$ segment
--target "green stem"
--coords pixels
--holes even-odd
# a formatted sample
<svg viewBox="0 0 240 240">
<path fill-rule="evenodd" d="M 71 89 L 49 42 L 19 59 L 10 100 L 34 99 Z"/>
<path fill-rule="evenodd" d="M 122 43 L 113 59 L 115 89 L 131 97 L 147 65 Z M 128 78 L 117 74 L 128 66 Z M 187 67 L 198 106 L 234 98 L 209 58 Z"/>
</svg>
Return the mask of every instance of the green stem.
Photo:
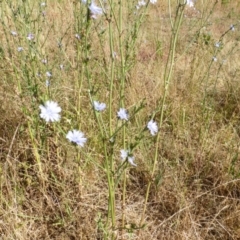
<svg viewBox="0 0 240 240">
<path fill-rule="evenodd" d="M 105 144 L 105 153 L 106 169 L 108 182 L 109 194 L 109 202 L 110 206 L 107 207 L 111 210 L 109 211 L 108 212 L 108 217 L 109 219 L 109 214 L 111 215 L 112 225 L 112 229 L 116 228 L 115 227 L 115 193 L 114 178 L 113 174 L 114 172 L 113 155 L 111 150 L 110 157 L 107 153 L 106 148 L 106 142 Z M 112 134 L 112 109 L 113 89 L 114 78 L 115 66 L 114 55 L 113 34 L 113 28 L 112 24 L 113 18 L 113 13 L 111 10 L 111 13 L 109 21 L 108 20 L 109 26 L 109 37 L 110 55 L 111 53 L 110 59 L 111 63 L 110 72 L 110 79 L 109 100 L 109 136 L 113 135 Z M 113 1 L 111 1 L 110 4 L 111 9 L 113 9 Z"/>
<path fill-rule="evenodd" d="M 125 78 L 126 74 L 125 69 L 125 62 L 123 50 L 123 42 L 122 37 L 123 33 L 122 24 L 122 15 L 123 1 L 121 0 L 119 2 L 119 45 L 121 61 L 121 68 L 120 77 L 121 81 L 120 90 L 120 105 L 123 109 L 125 105 L 124 93 L 125 95 Z M 126 195 L 126 169 L 124 169 L 123 174 L 123 182 L 122 201 L 122 229 L 124 228 L 125 224 L 125 215 Z M 124 125 L 122 129 L 122 139 L 123 149 L 127 148 L 126 147 L 125 141 L 126 133 L 126 125 Z"/>
<path fill-rule="evenodd" d="M 156 145 L 155 150 L 153 165 L 151 173 L 151 179 L 148 184 L 146 193 L 145 197 L 145 201 L 140 222 L 140 227 L 143 223 L 147 206 L 147 204 L 152 183 L 152 182 L 154 178 L 155 171 L 158 160 L 159 145 L 160 139 L 160 132 L 163 122 L 163 118 L 165 111 L 164 112 L 164 107 L 166 100 L 166 99 L 168 92 L 169 84 L 172 78 L 173 69 L 175 61 L 176 44 L 178 37 L 178 35 L 183 16 L 184 9 L 184 5 L 179 4 L 179 5 L 177 9 L 176 16 L 173 24 L 171 40 L 170 46 L 167 63 L 166 62 L 164 77 L 164 93 L 162 101 L 161 108 L 159 126 L 159 131 L 157 135 Z"/>
</svg>

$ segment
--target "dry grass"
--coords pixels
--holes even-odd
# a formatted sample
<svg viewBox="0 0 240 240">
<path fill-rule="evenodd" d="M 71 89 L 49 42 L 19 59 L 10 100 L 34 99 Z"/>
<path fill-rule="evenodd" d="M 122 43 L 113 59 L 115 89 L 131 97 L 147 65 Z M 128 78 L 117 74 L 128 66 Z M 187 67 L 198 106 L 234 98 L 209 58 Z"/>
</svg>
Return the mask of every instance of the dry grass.
<svg viewBox="0 0 240 240">
<path fill-rule="evenodd" d="M 201 16 L 193 16 L 190 11 L 186 13 L 178 42 L 174 74 L 166 104 L 166 112 L 161 132 L 159 160 L 149 199 L 143 228 L 139 230 L 134 229 L 139 224 L 145 197 L 147 183 L 151 181 L 150 167 L 153 157 L 154 147 L 148 139 L 144 140 L 136 151 L 136 161 L 139 167 L 127 169 L 126 229 L 115 229 L 116 239 L 203 239 L 223 239 L 236 240 L 240 239 L 240 165 L 239 150 L 240 124 L 239 45 L 240 35 L 238 26 L 235 32 L 229 32 L 224 39 L 224 47 L 217 57 L 218 61 L 208 70 L 215 49 L 214 45 L 231 24 L 236 22 L 239 16 L 240 5 L 237 0 L 223 5 L 219 1 L 205 28 L 201 28 Z M 107 215 L 108 197 L 106 175 L 93 162 L 103 163 L 104 157 L 99 153 L 98 134 L 94 131 L 96 125 L 86 94 L 82 96 L 82 113 L 78 117 L 83 131 L 87 132 L 88 140 L 85 153 L 79 153 L 59 134 L 54 136 L 35 120 L 39 114 L 38 107 L 41 100 L 30 95 L 27 81 L 20 93 L 17 82 L 26 81 L 23 71 L 43 72 L 49 69 L 43 64 L 36 63 L 46 56 L 54 77 L 52 83 L 52 95 L 67 112 L 61 123 L 70 128 L 75 113 L 78 94 L 76 88 L 80 63 L 76 53 L 77 41 L 74 36 L 76 32 L 74 12 L 79 3 L 66 0 L 48 4 L 46 22 L 41 22 L 42 36 L 48 36 L 47 40 L 43 37 L 39 41 L 41 46 L 34 62 L 20 62 L 16 48 L 16 40 L 7 33 L 9 41 L 1 25 L 0 66 L 1 71 L 0 90 L 0 216 L 0 238 L 24 240 L 29 239 L 103 239 L 102 227 Z M 149 118 L 163 92 L 163 75 L 169 48 L 170 29 L 166 0 L 154 7 L 150 7 L 150 11 L 141 29 L 138 41 L 134 65 L 128 76 L 126 92 L 126 101 L 129 106 L 133 106 L 145 98 L 146 107 L 130 122 L 135 133 Z M 92 66 L 93 81 L 96 87 L 106 89 L 108 84 L 101 71 L 104 65 L 103 52 L 109 53 L 108 44 L 102 52 L 99 46 L 96 34 L 92 32 L 95 51 Z M 116 210 L 117 226 L 121 226 L 122 207 L 121 202 L 122 192 L 121 183 L 116 188 Z M 200 1 L 196 7 L 201 11 L 205 20 L 212 3 L 201 5 Z M 47 132 L 48 136 L 48 153 L 42 146 L 40 135 Z M 34 150 L 37 146 L 41 157 L 42 173 L 40 173 Z M 62 35 L 65 52 L 58 52 L 57 41 Z M 10 15 L 4 16 L 10 30 L 15 27 Z M 28 126 L 35 126 L 38 131 L 33 133 L 35 140 L 31 140 Z M 45 77 L 38 82 L 40 91 L 45 92 Z M 97 93 L 105 101 L 108 97 L 105 91 Z M 59 71 L 58 66 L 62 62 L 65 66 L 65 71 Z M 83 92 L 87 93 L 87 85 L 83 84 Z M 119 100 L 119 96 L 115 96 L 114 103 Z M 223 59 L 227 59 L 226 63 L 220 64 Z"/>
</svg>

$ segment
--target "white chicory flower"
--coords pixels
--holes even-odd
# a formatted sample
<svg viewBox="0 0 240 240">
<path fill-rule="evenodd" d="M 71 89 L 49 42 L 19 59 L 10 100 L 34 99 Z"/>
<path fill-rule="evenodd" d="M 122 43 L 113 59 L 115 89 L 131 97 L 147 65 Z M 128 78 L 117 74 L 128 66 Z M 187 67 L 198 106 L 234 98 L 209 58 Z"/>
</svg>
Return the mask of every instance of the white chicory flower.
<svg viewBox="0 0 240 240">
<path fill-rule="evenodd" d="M 30 41 L 34 39 L 34 34 L 30 33 L 27 35 L 27 39 Z"/>
<path fill-rule="evenodd" d="M 144 6 L 146 5 L 146 2 L 143 0 L 139 0 L 141 1 L 138 1 L 137 8 L 141 8 L 139 7 Z"/>
<path fill-rule="evenodd" d="M 47 77 L 52 77 L 52 73 L 49 71 L 47 71 L 46 74 Z"/>
<path fill-rule="evenodd" d="M 186 0 L 186 4 L 190 7 L 194 7 L 194 4 L 192 0 Z"/>
<path fill-rule="evenodd" d="M 128 156 L 128 162 L 132 165 L 136 167 L 138 165 L 134 163 L 134 159 L 136 159 L 132 156 Z"/>
<path fill-rule="evenodd" d="M 87 140 L 88 139 L 84 137 L 84 133 L 80 132 L 82 131 L 75 130 L 71 130 L 73 131 L 69 131 L 66 136 L 66 137 L 69 141 L 74 143 L 82 147 L 83 147 Z"/>
<path fill-rule="evenodd" d="M 141 6 L 145 6 L 146 4 L 147 3 L 143 0 L 139 0 L 141 1 L 138 1 L 138 5 Z"/>
<path fill-rule="evenodd" d="M 129 116 L 126 109 L 122 108 L 121 107 L 117 113 L 117 116 L 122 120 L 126 120 L 127 121 L 129 117 Z"/>
<path fill-rule="evenodd" d="M 235 31 L 235 28 L 233 24 L 230 26 L 230 30 L 232 31 Z"/>
<path fill-rule="evenodd" d="M 150 3 L 154 4 L 157 3 L 157 0 L 150 0 Z"/>
<path fill-rule="evenodd" d="M 44 64 L 47 64 L 48 60 L 47 62 L 47 59 L 43 59 L 40 61 Z"/>
<path fill-rule="evenodd" d="M 60 115 L 61 109 L 56 102 L 52 101 L 47 101 L 44 105 L 40 105 L 39 107 L 41 111 L 40 116 L 43 119 L 47 122 L 51 121 L 52 122 L 61 120 L 60 119 Z"/>
<path fill-rule="evenodd" d="M 120 149 L 120 154 L 122 161 L 123 161 L 127 160 L 131 165 L 136 166 L 137 166 L 134 162 L 135 157 L 134 159 L 134 157 L 129 155 L 129 151 L 127 150 L 122 149 L 121 151 Z"/>
<path fill-rule="evenodd" d="M 106 108 L 106 104 L 105 103 L 101 103 L 97 101 L 95 101 L 93 102 L 94 108 L 96 111 L 102 111 Z"/>
<path fill-rule="evenodd" d="M 152 136 L 153 134 L 153 136 L 157 134 L 158 130 L 158 127 L 156 122 L 152 120 L 150 120 L 147 125 L 147 127 L 149 130 L 151 134 Z"/>
<path fill-rule="evenodd" d="M 128 157 L 128 151 L 123 149 L 121 151 L 120 149 L 121 158 L 123 161 L 127 159 L 126 158 Z"/>
<path fill-rule="evenodd" d="M 91 17 L 95 19 L 97 18 L 97 15 L 101 15 L 103 14 L 103 10 L 102 8 L 97 6 L 98 5 L 95 5 L 94 1 L 91 1 L 90 6 L 89 4 L 89 9 L 91 13 Z M 87 2 L 87 0 L 82 0 L 81 2 L 84 4 L 88 3 Z"/>
<path fill-rule="evenodd" d="M 18 35 L 16 31 L 11 31 L 11 35 L 15 37 L 16 36 Z"/>
<path fill-rule="evenodd" d="M 80 40 L 81 36 L 80 38 L 80 34 L 76 33 L 75 36 L 76 39 Z"/>
<path fill-rule="evenodd" d="M 24 50 L 23 47 L 18 47 L 17 50 L 18 52 L 22 52 Z"/>
<path fill-rule="evenodd" d="M 101 8 L 97 6 L 96 6 L 94 2 L 92 2 L 89 7 L 90 13 L 91 11 L 92 18 L 96 19 L 97 17 L 97 15 L 102 15 L 103 13 L 103 12 L 102 8 Z"/>
</svg>

